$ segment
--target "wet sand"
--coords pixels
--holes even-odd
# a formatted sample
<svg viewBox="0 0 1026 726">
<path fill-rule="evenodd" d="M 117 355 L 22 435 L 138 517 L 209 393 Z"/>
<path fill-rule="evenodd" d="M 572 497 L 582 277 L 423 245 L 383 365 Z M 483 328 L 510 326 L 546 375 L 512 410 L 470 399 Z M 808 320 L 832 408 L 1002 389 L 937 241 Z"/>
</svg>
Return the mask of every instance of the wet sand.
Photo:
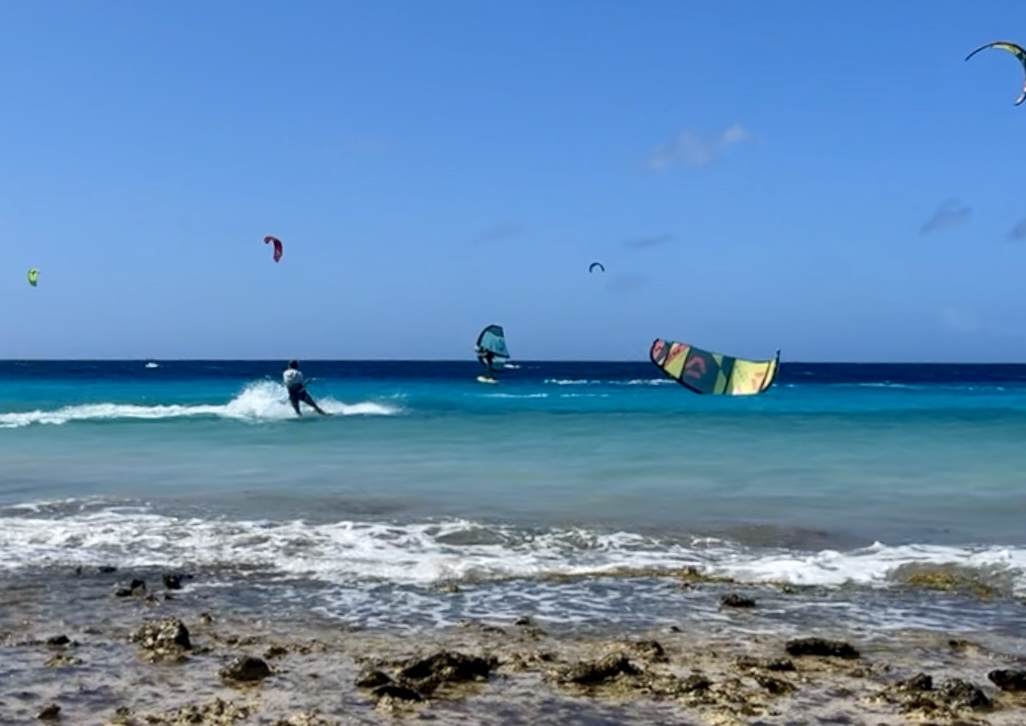
<svg viewBox="0 0 1026 726">
<path fill-rule="evenodd" d="M 270 591 L 250 591 L 240 606 L 146 575 L 147 585 L 131 591 L 130 572 L 45 573 L 6 580 L 0 594 L 0 725 L 59 723 L 87 726 L 165 724 L 311 726 L 432 721 L 438 724 L 664 724 L 726 726 L 734 724 L 981 724 L 1021 726 L 1026 720 L 1026 658 L 954 635 L 912 630 L 876 636 L 821 628 L 800 635 L 745 634 L 742 629 L 684 626 L 632 633 L 562 628 L 529 621 L 474 621 L 428 632 L 405 632 L 401 621 L 388 630 L 360 630 L 315 614 L 287 615 Z M 758 609 L 739 604 L 737 617 L 758 620 Z"/>
</svg>

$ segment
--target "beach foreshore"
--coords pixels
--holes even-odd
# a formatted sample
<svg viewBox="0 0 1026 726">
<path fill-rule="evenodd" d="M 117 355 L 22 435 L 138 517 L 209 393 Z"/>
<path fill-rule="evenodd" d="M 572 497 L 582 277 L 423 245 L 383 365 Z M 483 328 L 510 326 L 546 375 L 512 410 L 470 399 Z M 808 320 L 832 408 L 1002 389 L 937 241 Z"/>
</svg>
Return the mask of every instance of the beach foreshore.
<svg viewBox="0 0 1026 726">
<path fill-rule="evenodd" d="M 413 631 L 403 627 L 364 629 L 315 613 L 304 613 L 275 602 L 273 590 L 250 590 L 235 604 L 191 588 L 188 577 L 95 569 L 5 577 L 0 599 L 0 724 L 142 725 L 147 724 L 271 724 L 279 726 L 413 722 L 496 724 L 864 724 L 868 725 L 922 723 L 1020 725 L 1026 721 L 1026 649 L 994 647 L 987 639 L 918 629 L 877 633 L 818 627 L 799 634 L 744 627 L 759 618 L 759 608 L 721 583 L 723 607 L 737 613 L 738 627 L 662 626 L 644 631 L 572 627 L 524 617 L 516 620 L 468 620 L 453 627 Z"/>
</svg>

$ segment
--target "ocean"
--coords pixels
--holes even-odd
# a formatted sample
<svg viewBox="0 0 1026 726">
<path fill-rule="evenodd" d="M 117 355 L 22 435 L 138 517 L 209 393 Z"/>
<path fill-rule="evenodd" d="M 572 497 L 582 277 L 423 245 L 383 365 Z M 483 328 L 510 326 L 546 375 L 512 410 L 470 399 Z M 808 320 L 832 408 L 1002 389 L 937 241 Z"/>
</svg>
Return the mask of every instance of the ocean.
<svg viewBox="0 0 1026 726">
<path fill-rule="evenodd" d="M 293 416 L 281 383 L 282 361 L 6 361 L 0 372 L 0 579 L 113 564 L 125 571 L 188 572 L 188 586 L 213 598 L 256 598 L 276 612 L 309 612 L 365 628 L 432 629 L 472 619 L 529 617 L 557 628 L 638 627 L 723 618 L 716 598 L 684 597 L 678 580 L 661 575 L 691 567 L 759 595 L 762 619 L 744 627 L 783 630 L 837 622 L 871 631 L 915 627 L 1022 636 L 1026 574 L 1026 365 L 783 364 L 776 384 L 760 397 L 701 397 L 666 379 L 650 363 L 516 362 L 501 371 L 498 386 L 479 384 L 477 362 L 301 361 L 312 394 L 333 417 Z M 947 588 L 924 587 L 916 572 L 946 575 Z M 242 577 L 251 586 L 241 590 L 223 586 Z M 804 594 L 801 608 L 792 605 L 796 587 Z"/>
</svg>

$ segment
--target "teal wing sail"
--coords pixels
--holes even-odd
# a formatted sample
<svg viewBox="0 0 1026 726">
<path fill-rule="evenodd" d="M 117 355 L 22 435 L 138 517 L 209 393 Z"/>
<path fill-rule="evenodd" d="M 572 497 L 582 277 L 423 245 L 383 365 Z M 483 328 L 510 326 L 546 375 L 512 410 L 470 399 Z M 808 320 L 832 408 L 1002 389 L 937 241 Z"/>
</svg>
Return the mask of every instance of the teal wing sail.
<svg viewBox="0 0 1026 726">
<path fill-rule="evenodd" d="M 487 326 L 480 332 L 475 345 L 475 352 L 484 365 L 483 356 L 487 353 L 492 353 L 495 358 L 510 358 L 508 350 L 503 328 L 499 325 L 493 324 Z"/>
<path fill-rule="evenodd" d="M 499 325 L 492 324 L 484 328 L 479 335 L 476 343 L 475 350 L 479 353 L 492 352 L 496 357 L 505 358 L 509 358 L 509 354 L 503 328 Z"/>
</svg>

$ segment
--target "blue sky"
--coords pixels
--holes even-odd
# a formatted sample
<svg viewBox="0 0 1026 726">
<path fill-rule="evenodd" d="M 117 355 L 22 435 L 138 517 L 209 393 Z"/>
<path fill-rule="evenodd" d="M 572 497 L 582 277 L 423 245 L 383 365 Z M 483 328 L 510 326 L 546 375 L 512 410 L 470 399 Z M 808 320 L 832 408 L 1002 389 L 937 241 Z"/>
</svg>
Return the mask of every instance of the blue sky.
<svg viewBox="0 0 1026 726">
<path fill-rule="evenodd" d="M 1026 43 L 1026 6 L 1020 1 L 831 3 L 795 0 L 786 3 L 594 0 L 438 0 L 143 2 L 21 2 L 0 3 L 1 146 L 0 229 L 5 241 L 0 357 L 290 358 L 467 358 L 478 330 L 492 321 L 505 325 L 513 357 L 525 359 L 642 359 L 653 337 L 677 338 L 738 355 L 763 358 L 781 347 L 784 360 L 1016 361 L 1025 359 L 1026 235 L 1022 170 L 1026 106 L 1014 107 L 1025 74 L 1012 55 L 993 50 L 962 60 L 976 45 L 1001 38 Z M 274 264 L 264 234 L 282 238 L 285 258 Z M 37 289 L 24 280 L 29 266 L 41 269 Z M 606 274 L 587 273 L 594 259 L 604 262 Z"/>
</svg>

